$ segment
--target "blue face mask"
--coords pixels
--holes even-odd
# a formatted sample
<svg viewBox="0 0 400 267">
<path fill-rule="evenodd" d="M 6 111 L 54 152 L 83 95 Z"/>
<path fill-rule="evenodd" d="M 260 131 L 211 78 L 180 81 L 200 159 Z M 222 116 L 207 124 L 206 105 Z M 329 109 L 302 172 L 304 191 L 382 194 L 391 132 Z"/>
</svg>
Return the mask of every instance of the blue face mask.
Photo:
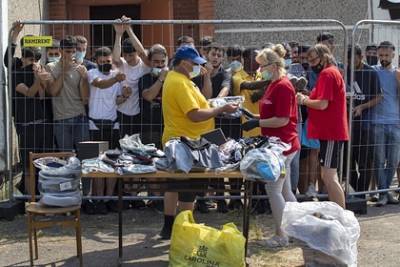
<svg viewBox="0 0 400 267">
<path fill-rule="evenodd" d="M 242 69 L 242 65 L 240 61 L 235 60 L 231 62 L 229 66 L 232 72 L 237 72 L 241 70 Z"/>
<path fill-rule="evenodd" d="M 58 62 L 61 58 L 61 56 L 57 57 L 58 56 L 54 56 L 52 57 L 48 57 L 47 59 L 49 63 L 54 62 Z"/>
<path fill-rule="evenodd" d="M 199 65 L 194 65 L 193 68 L 192 72 L 189 73 L 190 77 L 190 79 L 192 79 L 200 75 L 201 71 L 201 66 Z"/>
<path fill-rule="evenodd" d="M 285 59 L 285 66 L 290 66 L 292 63 L 292 59 L 288 58 L 290 59 Z"/>
<path fill-rule="evenodd" d="M 75 60 L 79 62 L 82 62 L 85 57 L 86 53 L 86 51 L 82 52 L 80 51 L 76 51 L 75 56 Z"/>
<path fill-rule="evenodd" d="M 272 79 L 272 73 L 266 70 L 261 73 L 263 80 L 264 80 L 268 81 Z"/>
</svg>

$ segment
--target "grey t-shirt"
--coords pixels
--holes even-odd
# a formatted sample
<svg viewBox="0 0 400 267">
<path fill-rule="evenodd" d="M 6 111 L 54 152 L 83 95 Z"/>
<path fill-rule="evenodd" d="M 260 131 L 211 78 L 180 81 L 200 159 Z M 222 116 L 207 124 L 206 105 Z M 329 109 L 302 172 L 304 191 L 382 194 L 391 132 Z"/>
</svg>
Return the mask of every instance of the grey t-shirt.
<svg viewBox="0 0 400 267">
<path fill-rule="evenodd" d="M 52 104 L 53 108 L 54 120 L 59 120 L 72 118 L 81 115 L 85 115 L 85 109 L 82 100 L 80 92 L 80 86 L 81 76 L 75 68 L 71 68 L 67 73 L 61 74 L 61 61 L 56 63 L 51 63 L 47 64 L 49 70 L 54 78 L 57 79 L 60 75 L 64 75 L 63 87 L 60 92 L 59 96 L 52 97 Z"/>
</svg>

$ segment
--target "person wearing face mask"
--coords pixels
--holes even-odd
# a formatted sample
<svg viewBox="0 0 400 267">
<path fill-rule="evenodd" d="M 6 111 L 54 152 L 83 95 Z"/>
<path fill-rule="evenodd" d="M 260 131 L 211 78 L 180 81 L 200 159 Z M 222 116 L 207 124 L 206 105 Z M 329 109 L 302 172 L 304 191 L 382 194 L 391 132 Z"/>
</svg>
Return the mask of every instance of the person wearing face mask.
<svg viewBox="0 0 400 267">
<path fill-rule="evenodd" d="M 395 47 L 390 41 L 384 41 L 379 44 L 378 49 L 378 57 L 380 65 L 372 66 L 377 72 L 383 93 L 383 99 L 371 111 L 371 130 L 373 133 L 374 155 L 374 169 L 378 184 L 378 189 L 388 189 L 391 185 L 394 174 L 400 159 L 400 118 L 399 95 L 400 73 L 399 69 L 393 65 L 392 61 L 395 55 Z M 380 193 L 379 196 L 378 206 L 383 206 L 387 204 L 395 204 L 399 201 L 393 197 L 391 193 Z"/>
<path fill-rule="evenodd" d="M 328 47 L 322 44 L 317 44 L 309 49 L 307 53 L 310 66 L 313 71 L 319 75 L 315 86 L 309 97 L 301 93 L 297 93 L 297 101 L 308 108 L 307 138 L 319 139 L 320 143 L 320 156 L 321 174 L 323 182 L 327 189 L 329 200 L 335 202 L 345 209 L 345 198 L 343 190 L 338 180 L 337 169 L 340 163 L 340 151 L 342 150 L 344 142 L 349 139 L 347 118 L 345 84 L 341 74 L 338 69 L 334 64 L 334 59 Z"/>
<path fill-rule="evenodd" d="M 240 71 L 243 67 L 242 59 L 243 53 L 244 48 L 239 45 L 236 44 L 231 47 L 228 47 L 226 53 L 226 60 L 224 63 L 224 68 L 233 75 L 233 73 Z"/>
<path fill-rule="evenodd" d="M 129 93 L 122 103 L 118 107 L 118 114 L 120 125 L 120 131 L 121 137 L 138 133 L 141 133 L 141 116 L 140 101 L 138 83 L 140 78 L 151 71 L 150 64 L 147 53 L 143 46 L 134 33 L 130 25 L 127 22 L 131 19 L 124 16 L 118 20 L 114 27 L 116 33 L 113 51 L 113 61 L 120 70 L 126 75 L 126 80 L 122 83 L 131 89 Z M 121 48 L 121 39 L 124 32 L 128 33 L 129 38 L 124 40 Z"/>
<path fill-rule="evenodd" d="M 142 113 L 147 115 L 142 117 L 142 142 L 147 143 L 154 143 L 157 147 L 161 147 L 161 135 L 163 122 L 162 121 L 161 97 L 162 87 L 169 70 L 168 67 L 168 63 L 167 52 L 164 46 L 160 44 L 154 44 L 149 50 L 148 57 L 152 68 L 150 73 L 148 73 L 141 77 L 138 84 L 141 109 Z"/>
<path fill-rule="evenodd" d="M 374 44 L 368 44 L 365 50 L 365 57 L 368 64 L 368 65 L 373 66 L 378 64 L 377 50 L 377 46 Z"/>
<path fill-rule="evenodd" d="M 190 79 L 200 75 L 200 65 L 206 62 L 192 46 L 182 46 L 176 52 L 173 64 L 174 69 L 169 72 L 164 82 L 162 93 L 162 107 L 164 122 L 164 129 L 162 137 L 163 146 L 170 139 L 183 136 L 193 139 L 198 139 L 201 135 L 214 129 L 214 118 L 218 115 L 224 112 L 231 113 L 236 111 L 238 106 L 234 104 L 229 104 L 216 108 L 210 108 L 206 99 L 203 95 L 200 90 Z M 189 192 L 166 192 L 164 200 L 164 225 L 160 234 L 161 238 L 166 239 L 170 238 L 178 201 L 180 210 L 193 210 L 196 194 Z M 189 182 L 183 188 L 199 189 L 196 185 Z"/>
<path fill-rule="evenodd" d="M 288 238 L 283 232 L 281 228 L 282 216 L 286 201 L 296 202 L 296 199 L 291 189 L 290 180 L 290 166 L 292 161 L 300 147 L 297 131 L 298 110 L 295 90 L 292 84 L 286 75 L 284 56 L 286 52 L 283 46 L 279 44 L 268 48 L 264 49 L 258 53 L 256 60 L 260 66 L 262 76 L 270 82 L 263 96 L 259 102 L 259 106 L 260 114 L 253 114 L 254 118 L 245 122 L 242 126 L 245 131 L 260 127 L 263 136 L 274 136 L 279 137 L 282 141 L 291 145 L 290 150 L 283 152 L 286 157 L 285 164 L 285 177 L 281 178 L 274 182 L 267 182 L 265 187 L 268 194 L 275 225 L 275 236 L 266 241 L 266 245 L 271 248 L 282 247 L 288 245 Z"/>
<path fill-rule="evenodd" d="M 60 41 L 55 39 L 53 39 L 52 47 L 46 47 L 46 64 L 53 62 L 58 62 L 61 58 L 60 45 Z"/>
<path fill-rule="evenodd" d="M 41 56 L 39 49 L 25 47 L 21 49 L 21 57 L 18 61 L 22 64 L 14 66 L 11 83 L 13 88 L 12 92 L 12 114 L 16 128 L 18 139 L 21 163 L 23 172 L 22 183 L 17 187 L 24 193 L 28 193 L 28 179 L 25 179 L 29 168 L 29 153 L 34 152 L 39 153 L 51 148 L 52 144 L 47 142 L 51 139 L 46 138 L 46 116 L 41 98 L 44 94 L 46 80 L 51 80 L 51 75 L 42 68 L 38 62 Z"/>
<path fill-rule="evenodd" d="M 84 66 L 85 66 L 88 71 L 96 68 L 96 64 L 95 64 L 91 61 L 85 58 L 86 57 L 87 47 L 87 40 L 85 36 L 79 35 L 75 36 L 75 37 L 77 41 L 77 46 L 75 56 L 75 62 Z"/>
<path fill-rule="evenodd" d="M 52 101 L 55 138 L 60 151 L 69 151 L 76 149 L 77 143 L 89 140 L 89 129 L 88 120 L 85 109 L 85 105 L 87 105 L 89 97 L 89 85 L 87 79 L 87 70 L 83 65 L 77 64 L 74 60 L 74 55 L 76 51 L 76 39 L 72 36 L 67 36 L 60 41 L 61 55 L 60 61 L 47 64 L 46 67 L 54 79 L 46 85 L 46 90 L 51 96 Z"/>
<path fill-rule="evenodd" d="M 371 138 L 373 135 L 370 124 L 370 116 L 373 109 L 382 99 L 382 91 L 376 71 L 370 66 L 363 62 L 362 50 L 360 46 L 356 44 L 354 48 L 354 81 L 352 90 L 353 94 L 353 101 L 352 142 L 352 149 L 350 183 L 355 191 L 368 191 L 370 183 L 371 177 L 373 177 L 372 167 L 373 152 Z M 348 62 L 351 62 L 351 45 L 348 49 Z M 351 70 L 349 65 L 347 74 L 349 82 L 351 78 Z M 358 173 L 356 167 L 358 165 Z"/>
<path fill-rule="evenodd" d="M 111 149 L 117 147 L 119 138 L 117 119 L 117 104 L 122 101 L 122 97 L 118 97 L 122 94 L 122 83 L 125 79 L 125 75 L 118 71 L 112 69 L 112 51 L 107 47 L 101 47 L 95 50 L 95 57 L 97 65 L 97 69 L 91 69 L 88 73 L 88 80 L 90 87 L 89 110 L 89 126 L 90 140 L 95 141 L 108 141 Z M 114 191 L 116 181 L 113 179 L 93 179 L 91 192 L 93 196 L 112 196 Z M 87 201 L 84 206 L 87 214 L 106 214 L 108 210 L 113 211 L 117 210 L 116 201 L 109 200 L 105 202 L 101 200 L 99 201 Z"/>
<path fill-rule="evenodd" d="M 162 88 L 166 77 L 169 71 L 168 67 L 168 57 L 166 48 L 160 44 L 155 44 L 149 49 L 148 56 L 152 69 L 150 73 L 146 74 L 139 79 L 139 90 L 140 102 L 142 114 L 146 114 L 142 118 L 142 143 L 154 143 L 157 147 L 161 147 L 161 135 L 163 127 L 162 112 L 161 106 L 162 104 L 161 98 Z M 153 208 L 158 212 L 163 212 L 163 200 L 152 200 L 147 203 L 147 206 Z M 156 189 L 160 188 L 156 185 L 149 185 L 149 188 Z M 160 196 L 159 192 L 154 192 L 153 195 Z"/>
</svg>

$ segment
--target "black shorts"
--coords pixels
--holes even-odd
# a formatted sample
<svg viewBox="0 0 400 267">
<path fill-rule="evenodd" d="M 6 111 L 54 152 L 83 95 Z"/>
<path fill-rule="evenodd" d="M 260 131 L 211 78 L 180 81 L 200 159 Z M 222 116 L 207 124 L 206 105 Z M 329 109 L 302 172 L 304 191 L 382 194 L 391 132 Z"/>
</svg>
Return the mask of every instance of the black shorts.
<svg viewBox="0 0 400 267">
<path fill-rule="evenodd" d="M 342 141 L 332 141 L 320 140 L 320 154 L 319 152 L 320 164 L 321 166 L 333 169 L 337 169 L 339 167 L 340 161 L 340 157 L 341 151 L 343 147 L 344 142 Z"/>
</svg>

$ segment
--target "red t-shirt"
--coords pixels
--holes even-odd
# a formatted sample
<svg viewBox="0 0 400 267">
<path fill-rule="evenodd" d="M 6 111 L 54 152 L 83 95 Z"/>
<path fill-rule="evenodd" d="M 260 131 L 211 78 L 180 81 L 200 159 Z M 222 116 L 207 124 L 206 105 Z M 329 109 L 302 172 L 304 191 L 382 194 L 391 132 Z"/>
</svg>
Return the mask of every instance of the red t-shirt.
<svg viewBox="0 0 400 267">
<path fill-rule="evenodd" d="M 300 149 L 300 144 L 297 131 L 298 110 L 294 87 L 286 76 L 271 83 L 268 87 L 259 103 L 260 119 L 266 119 L 274 117 L 284 117 L 289 118 L 289 123 L 283 127 L 277 128 L 272 128 L 262 127 L 261 129 L 262 135 L 279 137 L 282 141 L 291 145 L 291 149 L 283 153 L 286 155 L 290 154 Z"/>
<path fill-rule="evenodd" d="M 308 118 L 307 137 L 315 139 L 324 140 L 346 141 L 349 138 L 348 133 L 348 129 L 346 105 L 345 84 L 343 79 L 339 71 L 336 66 L 331 66 L 322 70 L 316 82 L 316 86 L 312 91 L 310 95 L 310 99 L 325 100 L 329 100 L 328 107 L 324 110 L 319 110 L 308 108 Z"/>
</svg>

